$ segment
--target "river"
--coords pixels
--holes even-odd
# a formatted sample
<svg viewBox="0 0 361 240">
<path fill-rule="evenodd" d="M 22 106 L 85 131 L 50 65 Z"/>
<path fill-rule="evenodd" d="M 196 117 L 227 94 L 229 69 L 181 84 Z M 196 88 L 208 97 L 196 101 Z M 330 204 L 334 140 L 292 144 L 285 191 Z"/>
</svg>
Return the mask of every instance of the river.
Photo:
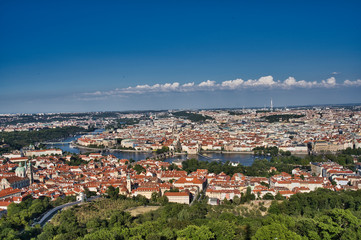
<svg viewBox="0 0 361 240">
<path fill-rule="evenodd" d="M 221 153 L 204 153 L 201 155 L 179 155 L 165 159 L 166 162 L 180 161 L 185 160 L 188 158 L 195 158 L 202 161 L 218 161 L 223 162 L 229 161 L 233 163 L 237 163 L 241 164 L 245 166 L 251 166 L 255 159 L 259 158 L 263 158 L 265 157 L 255 156 L 253 154 Z M 152 156 L 152 153 L 136 152 L 132 152 L 110 151 L 112 152 L 105 151 L 104 154 L 111 154 L 120 159 L 132 159 L 136 161 L 143 160 L 147 158 Z M 71 144 L 55 144 L 53 145 L 47 145 L 48 148 L 57 148 L 67 152 L 74 153 L 85 153 L 90 151 L 71 146 Z M 78 139 L 81 135 L 70 137 L 63 140 L 62 142 L 70 142 Z M 102 129 L 98 129 L 93 132 L 93 134 L 97 134 L 105 130 Z"/>
</svg>

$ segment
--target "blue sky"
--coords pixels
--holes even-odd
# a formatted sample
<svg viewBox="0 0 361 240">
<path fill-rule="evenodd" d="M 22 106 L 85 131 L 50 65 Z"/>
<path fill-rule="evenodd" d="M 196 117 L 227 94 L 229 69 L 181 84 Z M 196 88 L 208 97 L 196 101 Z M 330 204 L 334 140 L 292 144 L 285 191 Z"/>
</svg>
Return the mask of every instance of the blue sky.
<svg viewBox="0 0 361 240">
<path fill-rule="evenodd" d="M 33 112 L 63 112 L 119 110 L 232 107 L 268 106 L 271 96 L 275 106 L 318 104 L 361 103 L 361 1 L 114 1 L 15 1 L 0 1 L 0 113 Z"/>
</svg>

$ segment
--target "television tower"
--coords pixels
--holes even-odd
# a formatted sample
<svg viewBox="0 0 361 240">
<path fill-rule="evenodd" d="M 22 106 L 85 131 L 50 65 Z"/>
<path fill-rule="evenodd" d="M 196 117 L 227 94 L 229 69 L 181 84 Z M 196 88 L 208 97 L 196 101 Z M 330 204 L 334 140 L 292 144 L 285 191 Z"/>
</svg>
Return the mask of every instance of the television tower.
<svg viewBox="0 0 361 240">
<path fill-rule="evenodd" d="M 273 109 L 273 102 L 271 97 L 270 106 L 270 110 L 272 113 Z"/>
</svg>

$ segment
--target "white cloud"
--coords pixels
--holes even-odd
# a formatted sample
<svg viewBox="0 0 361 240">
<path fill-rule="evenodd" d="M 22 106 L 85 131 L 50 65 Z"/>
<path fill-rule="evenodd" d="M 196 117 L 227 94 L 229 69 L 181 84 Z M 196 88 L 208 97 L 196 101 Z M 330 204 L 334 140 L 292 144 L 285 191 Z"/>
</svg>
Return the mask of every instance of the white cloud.
<svg viewBox="0 0 361 240">
<path fill-rule="evenodd" d="M 230 80 L 222 82 L 221 86 L 225 88 L 234 89 L 241 87 L 244 82 L 242 79 L 236 79 L 234 80 Z"/>
<path fill-rule="evenodd" d="M 182 85 L 182 87 L 193 87 L 194 86 L 194 82 L 190 83 L 187 83 Z"/>
<path fill-rule="evenodd" d="M 94 96 L 98 96 L 103 95 L 103 92 L 99 91 L 95 91 L 97 92 L 88 93 L 84 93 L 84 95 Z"/>
<path fill-rule="evenodd" d="M 161 85 L 161 88 L 165 91 L 170 91 L 170 90 L 172 91 L 177 89 L 178 87 L 179 89 L 180 84 L 177 82 L 173 82 L 175 83 L 170 84 L 172 83 L 167 83 L 163 85 Z"/>
<path fill-rule="evenodd" d="M 282 84 L 284 88 L 300 87 L 303 88 L 310 88 L 314 86 L 317 86 L 317 82 L 316 81 L 312 82 L 308 82 L 304 80 L 296 81 L 297 80 L 293 77 L 290 77 L 286 79 Z"/>
<path fill-rule="evenodd" d="M 358 79 L 354 81 L 346 80 L 344 81 L 344 85 L 347 86 L 361 86 L 361 79 Z"/>
<path fill-rule="evenodd" d="M 165 92 L 176 91 L 180 88 L 180 84 L 177 82 L 173 82 L 175 83 L 156 84 L 152 85 L 151 86 L 147 84 L 143 85 L 138 85 L 135 87 L 130 87 L 122 89 L 116 89 L 115 93 L 119 92 L 126 93 L 134 93 L 153 92 Z"/>
<path fill-rule="evenodd" d="M 197 86 L 202 87 L 211 87 L 215 86 L 216 81 L 215 83 L 215 81 L 208 80 L 203 82 L 202 82 Z"/>
<path fill-rule="evenodd" d="M 272 76 L 264 76 L 266 77 L 262 77 L 257 80 L 251 80 L 251 79 L 244 82 L 244 85 L 250 87 L 267 87 L 271 87 L 277 83 L 274 81 Z"/>
<path fill-rule="evenodd" d="M 321 84 L 325 87 L 328 88 L 337 86 L 336 85 L 336 79 L 333 77 L 331 77 L 326 80 L 322 80 Z"/>
<path fill-rule="evenodd" d="M 309 81 L 301 80 L 297 81 L 294 77 L 289 77 L 283 81 L 277 80 L 275 81 L 272 76 L 265 76 L 255 80 L 251 79 L 245 81 L 242 79 L 229 80 L 219 83 L 209 80 L 196 84 L 192 82 L 181 84 L 178 82 L 150 85 L 146 84 L 142 85 L 138 85 L 134 87 L 120 88 L 108 91 L 97 91 L 90 93 L 84 93 L 81 95 L 85 98 L 90 97 L 95 98 L 115 96 L 125 96 L 131 94 L 140 94 L 164 92 L 183 92 L 202 91 L 225 90 L 230 90 L 251 89 L 249 88 L 259 89 L 266 88 L 279 89 L 308 88 L 326 88 L 354 86 L 361 86 L 361 79 L 356 80 L 354 81 L 346 80 L 341 84 L 337 84 L 335 77 L 331 77 L 325 80 L 319 82 L 315 81 Z"/>
</svg>

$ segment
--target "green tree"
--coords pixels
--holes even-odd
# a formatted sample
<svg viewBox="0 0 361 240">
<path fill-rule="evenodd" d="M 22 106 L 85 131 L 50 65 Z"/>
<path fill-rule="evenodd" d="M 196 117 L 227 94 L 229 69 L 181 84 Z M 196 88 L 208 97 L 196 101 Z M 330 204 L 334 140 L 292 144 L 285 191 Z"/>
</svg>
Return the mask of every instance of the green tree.
<svg viewBox="0 0 361 240">
<path fill-rule="evenodd" d="M 85 235 L 82 239 L 83 240 L 101 240 L 105 239 L 110 240 L 115 240 L 117 239 L 115 234 L 107 229 L 100 229 L 96 231 L 96 232 Z"/>
<path fill-rule="evenodd" d="M 272 223 L 272 224 L 264 226 L 258 229 L 254 236 L 251 238 L 254 240 L 272 240 L 276 239 L 283 240 L 287 240 L 291 239 L 296 240 L 302 240 L 302 237 L 294 232 L 291 231 L 286 228 L 283 224 L 277 223 Z"/>
<path fill-rule="evenodd" d="M 263 200 L 274 200 L 274 196 L 270 193 L 267 193 L 263 196 Z"/>
<path fill-rule="evenodd" d="M 323 239 L 329 238 L 334 239 L 338 239 L 345 234 L 344 239 L 347 236 L 353 235 L 352 232 L 357 236 L 357 233 L 361 238 L 361 231 L 359 231 L 361 224 L 361 220 L 354 216 L 349 210 L 338 209 L 334 209 L 327 212 L 323 215 L 316 217 L 317 225 L 320 230 L 320 234 Z"/>
<path fill-rule="evenodd" d="M 173 164 L 169 165 L 168 170 L 180 170 L 178 166 L 176 164 L 172 163 Z"/>
<path fill-rule="evenodd" d="M 101 222 L 100 219 L 96 218 L 92 219 L 91 219 L 86 223 L 86 227 L 89 232 L 93 232 L 98 230 L 101 226 Z"/>
<path fill-rule="evenodd" d="M 233 202 L 235 205 L 239 205 L 241 202 L 241 201 L 240 197 L 236 195 L 235 197 L 234 195 Z"/>
<path fill-rule="evenodd" d="M 247 187 L 246 194 L 242 195 L 241 199 L 241 203 L 250 202 L 251 200 L 255 200 L 255 198 L 256 198 L 254 194 L 252 194 L 252 192 L 251 187 Z"/>
<path fill-rule="evenodd" d="M 107 192 L 108 196 L 112 199 L 114 200 L 118 199 L 119 195 L 119 190 L 118 186 L 117 188 L 114 188 L 112 185 L 108 187 Z"/>
<path fill-rule="evenodd" d="M 158 200 L 160 197 L 160 193 L 158 192 L 153 192 L 151 196 L 151 201 L 154 202 L 158 202 Z"/>
<path fill-rule="evenodd" d="M 131 215 L 127 212 L 116 210 L 118 211 L 113 212 L 109 220 L 109 225 L 113 227 L 115 226 L 119 227 L 127 225 L 130 225 L 132 219 Z"/>
<path fill-rule="evenodd" d="M 177 232 L 177 235 L 180 240 L 186 239 L 203 240 L 207 240 L 214 239 L 215 235 L 216 234 L 212 233 L 208 227 L 203 225 L 204 226 L 199 227 L 194 225 L 190 225 L 184 229 Z"/>
<path fill-rule="evenodd" d="M 86 233 L 86 229 L 82 227 L 81 226 L 78 221 L 77 218 L 70 209 L 68 210 L 62 211 L 58 219 L 61 223 L 57 228 L 57 239 L 75 239 L 82 236 Z"/>
<path fill-rule="evenodd" d="M 84 194 L 85 194 L 87 198 L 89 198 L 93 196 L 96 196 L 96 192 L 90 191 L 89 190 L 86 186 L 84 189 Z"/>
<path fill-rule="evenodd" d="M 135 164 L 137 165 L 134 165 L 133 169 L 138 173 L 136 174 L 139 174 L 143 172 L 146 172 L 146 169 L 140 165 L 139 164 Z"/>
<path fill-rule="evenodd" d="M 167 196 L 162 196 L 158 198 L 158 202 L 163 206 L 167 204 L 169 202 L 169 198 L 168 200 Z"/>
<path fill-rule="evenodd" d="M 275 197 L 275 200 L 284 200 L 285 198 L 286 197 L 282 196 L 278 191 Z"/>
<path fill-rule="evenodd" d="M 210 229 L 215 235 L 215 239 L 217 239 L 230 240 L 235 239 L 236 230 L 236 226 L 233 222 L 223 221 L 219 221 L 215 220 L 208 223 L 208 225 L 207 225 Z"/>
<path fill-rule="evenodd" d="M 156 154 L 161 154 L 169 151 L 169 147 L 167 146 L 162 146 L 162 148 L 161 149 L 157 149 L 156 152 Z"/>
</svg>

